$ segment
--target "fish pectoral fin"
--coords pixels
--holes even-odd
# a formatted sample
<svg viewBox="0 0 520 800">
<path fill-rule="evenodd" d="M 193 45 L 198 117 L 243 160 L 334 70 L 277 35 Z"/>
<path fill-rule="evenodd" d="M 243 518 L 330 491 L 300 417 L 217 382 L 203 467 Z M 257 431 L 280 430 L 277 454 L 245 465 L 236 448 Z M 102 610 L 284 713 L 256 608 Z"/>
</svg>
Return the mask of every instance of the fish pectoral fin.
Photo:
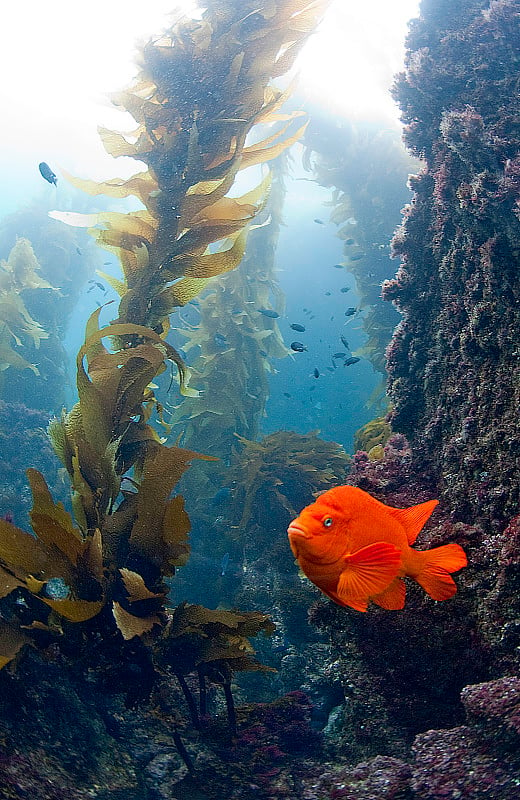
<svg viewBox="0 0 520 800">
<path fill-rule="evenodd" d="M 369 598 L 382 593 L 397 576 L 400 570 L 401 562 L 401 552 L 395 546 L 385 542 L 376 542 L 354 553 L 344 557 L 344 568 L 340 575 L 336 591 L 339 598 L 345 603 L 354 607 L 353 602 L 364 603 Z"/>
<path fill-rule="evenodd" d="M 383 592 L 370 598 L 374 603 L 387 610 L 399 610 L 405 607 L 406 587 L 404 581 L 397 576 Z"/>
</svg>

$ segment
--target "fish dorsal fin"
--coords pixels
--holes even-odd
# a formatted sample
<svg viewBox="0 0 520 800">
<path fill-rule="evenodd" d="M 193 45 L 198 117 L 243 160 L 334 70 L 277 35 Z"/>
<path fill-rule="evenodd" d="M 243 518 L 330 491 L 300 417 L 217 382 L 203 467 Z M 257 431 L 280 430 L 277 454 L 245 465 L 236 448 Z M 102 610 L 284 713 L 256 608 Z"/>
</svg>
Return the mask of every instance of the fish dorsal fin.
<svg viewBox="0 0 520 800">
<path fill-rule="evenodd" d="M 392 508 L 388 508 L 391 515 L 401 523 L 405 530 L 407 538 L 408 544 L 412 545 L 415 541 L 418 535 L 431 515 L 433 511 L 438 504 L 438 500 L 434 499 L 411 507 L 402 509 Z"/>
</svg>

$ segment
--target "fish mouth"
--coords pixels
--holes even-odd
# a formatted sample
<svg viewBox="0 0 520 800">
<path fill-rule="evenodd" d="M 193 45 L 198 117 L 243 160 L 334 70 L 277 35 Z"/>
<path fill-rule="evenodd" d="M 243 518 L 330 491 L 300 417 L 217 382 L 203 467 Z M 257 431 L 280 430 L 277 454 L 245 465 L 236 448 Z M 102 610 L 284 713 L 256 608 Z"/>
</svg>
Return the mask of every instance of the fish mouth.
<svg viewBox="0 0 520 800">
<path fill-rule="evenodd" d="M 302 538 L 309 539 L 313 537 L 308 533 L 306 529 L 294 522 L 289 525 L 287 530 L 288 534 Z"/>
</svg>

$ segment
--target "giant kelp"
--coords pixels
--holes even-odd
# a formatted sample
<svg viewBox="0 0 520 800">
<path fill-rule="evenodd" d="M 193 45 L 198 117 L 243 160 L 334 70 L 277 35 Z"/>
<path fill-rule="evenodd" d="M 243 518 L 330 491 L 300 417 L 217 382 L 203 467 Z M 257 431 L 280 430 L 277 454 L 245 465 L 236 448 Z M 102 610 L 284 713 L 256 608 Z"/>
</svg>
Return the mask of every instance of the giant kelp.
<svg viewBox="0 0 520 800">
<path fill-rule="evenodd" d="M 24 304 L 31 317 L 44 329 L 47 336 L 36 344 L 31 337 L 25 337 L 20 355 L 38 368 L 38 376 L 30 369 L 17 370 L 11 369 L 3 376 L 2 399 L 9 403 L 20 404 L 54 413 L 58 411 L 65 401 L 66 386 L 69 382 L 68 359 L 63 344 L 72 311 L 87 280 L 94 273 L 96 258 L 101 264 L 103 257 L 102 251 L 94 247 L 84 231 L 66 226 L 48 217 L 50 198 L 46 196 L 31 200 L 23 207 L 0 219 L 0 255 L 8 262 L 10 252 L 20 239 L 29 241 L 33 252 L 31 257 L 24 248 L 24 257 L 38 262 L 37 273 L 49 288 L 35 286 L 33 281 L 20 290 Z M 60 204 L 62 208 L 72 203 L 77 207 L 92 210 L 94 200 L 76 190 L 62 185 L 60 192 Z M 97 200 L 94 207 L 101 207 Z"/>
<path fill-rule="evenodd" d="M 57 627 L 92 621 L 90 630 L 117 627 L 125 640 L 141 637 L 165 622 L 165 578 L 187 559 L 189 521 L 180 496 L 169 495 L 196 452 L 165 445 L 149 422 L 154 410 L 161 410 L 151 385 L 169 360 L 176 364 L 182 393 L 189 394 L 186 369 L 176 350 L 166 342 L 170 311 L 198 293 L 210 277 L 234 268 L 243 256 L 249 224 L 264 204 L 269 181 L 266 176 L 256 188 L 236 199 L 228 196 L 238 170 L 275 157 L 301 134 L 302 126 L 288 133 L 294 117 L 284 119 L 281 130 L 251 144 L 245 139 L 256 124 L 274 121 L 287 94 L 269 85 L 269 80 L 287 70 L 327 3 L 323 2 L 271 2 L 265 10 L 241 7 L 239 11 L 219 2 L 209 7 L 198 21 L 182 19 L 163 37 L 144 46 L 142 70 L 134 87 L 114 98 L 116 103 L 132 113 L 139 126 L 131 139 L 106 131 L 100 132 L 107 150 L 114 155 L 130 155 L 148 165 L 148 170 L 125 181 L 114 180 L 99 184 L 73 179 L 82 189 L 115 197 L 137 196 L 145 209 L 125 214 L 108 211 L 90 215 L 56 212 L 52 216 L 75 225 L 89 225 L 97 242 L 119 256 L 124 279 L 112 282 L 122 296 L 115 322 L 99 330 L 99 310 L 91 316 L 77 359 L 78 404 L 49 426 L 50 439 L 71 480 L 73 516 L 52 498 L 42 475 L 31 469 L 33 537 L 6 520 L 0 522 L 2 593 L 11 610 L 2 628 L 3 664 L 12 658 L 34 631 L 52 633 L 56 626 L 44 612 L 46 606 L 62 620 Z M 24 622 L 29 616 L 28 633 L 21 633 L 13 592 L 24 593 Z"/>
<path fill-rule="evenodd" d="M 282 313 L 284 300 L 275 275 L 275 254 L 285 192 L 283 176 L 284 166 L 279 159 L 274 164 L 272 184 L 267 203 L 258 223 L 249 235 L 247 252 L 240 266 L 232 272 L 214 279 L 200 300 L 197 324 L 177 328 L 202 397 L 196 398 L 184 397 L 168 419 L 173 439 L 180 436 L 182 441 L 219 459 L 217 463 L 197 462 L 184 478 L 183 489 L 189 497 L 197 497 L 197 503 L 189 509 L 200 539 L 198 548 L 202 553 L 208 547 L 214 550 L 207 537 L 214 539 L 215 499 L 222 487 L 229 486 L 229 464 L 239 444 L 235 433 L 248 439 L 256 439 L 268 396 L 268 374 L 274 367 L 274 360 L 284 357 L 288 351 L 283 342 L 276 319 L 260 312 L 267 308 Z M 230 547 L 223 537 L 221 557 Z M 185 573 L 197 567 L 195 560 Z"/>
<path fill-rule="evenodd" d="M 401 208 L 411 198 L 406 186 L 408 174 L 416 164 L 403 149 L 398 131 L 383 130 L 368 123 L 349 123 L 333 124 L 316 116 L 311 121 L 305 135 L 306 152 L 305 163 L 320 184 L 332 189 L 330 221 L 338 227 L 337 235 L 344 243 L 344 268 L 355 276 L 363 317 L 363 328 L 368 338 L 361 352 L 379 373 L 386 374 L 385 351 L 399 318 L 395 309 L 381 300 L 381 282 L 394 272 L 390 257 L 390 242 L 393 232 L 399 221 Z"/>
<path fill-rule="evenodd" d="M 47 338 L 49 334 L 30 314 L 25 305 L 22 293 L 28 289 L 54 289 L 39 273 L 39 265 L 30 242 L 24 238 L 19 238 L 11 250 L 7 259 L 0 262 L 0 372 L 10 367 L 17 369 L 30 369 L 38 376 L 38 368 L 23 356 L 23 345 L 31 343 L 38 350 L 41 340 Z"/>
<path fill-rule="evenodd" d="M 126 180 L 115 179 L 101 183 L 70 178 L 74 184 L 93 194 L 103 193 L 116 198 L 135 196 L 145 209 L 125 214 L 110 212 L 93 215 L 55 214 L 57 219 L 89 227 L 99 244 L 119 256 L 124 280 L 112 283 L 122 296 L 118 319 L 163 330 L 170 312 L 200 292 L 210 278 L 236 267 L 244 254 L 248 225 L 264 204 L 269 180 L 264 178 L 257 187 L 237 198 L 228 196 L 239 171 L 274 158 L 301 136 L 306 123 L 298 122 L 299 111 L 286 117 L 278 112 L 288 93 L 274 88 L 269 81 L 287 71 L 329 0 L 283 1 L 260 8 L 253 2 L 242 3 L 239 10 L 223 2 L 210 7 L 198 21 L 183 19 L 162 37 L 148 43 L 142 51 L 142 68 L 133 87 L 112 97 L 116 105 L 132 114 L 138 125 L 130 136 L 102 129 L 100 133 L 106 149 L 113 156 L 129 156 L 147 164 L 148 169 Z M 282 126 L 255 142 L 248 136 L 257 125 L 267 125 L 282 119 Z M 208 246 L 220 243 L 216 252 Z"/>
</svg>

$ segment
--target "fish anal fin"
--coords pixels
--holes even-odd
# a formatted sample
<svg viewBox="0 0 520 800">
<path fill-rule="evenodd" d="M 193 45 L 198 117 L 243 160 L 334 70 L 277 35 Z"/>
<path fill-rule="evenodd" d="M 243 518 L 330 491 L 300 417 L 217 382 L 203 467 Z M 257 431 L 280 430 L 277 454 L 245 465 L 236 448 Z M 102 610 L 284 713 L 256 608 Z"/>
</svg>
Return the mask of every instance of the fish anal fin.
<svg viewBox="0 0 520 800">
<path fill-rule="evenodd" d="M 331 591 L 332 592 L 323 592 L 328 596 L 337 604 L 344 607 L 348 606 L 354 609 L 365 613 L 368 609 L 368 598 L 356 598 L 352 597 L 347 600 L 343 599 L 335 592 Z"/>
<path fill-rule="evenodd" d="M 405 530 L 409 546 L 414 543 L 418 535 L 431 515 L 433 511 L 438 504 L 438 500 L 434 499 L 411 507 L 402 509 L 394 508 L 389 508 L 390 514 L 401 523 Z"/>
<path fill-rule="evenodd" d="M 395 578 L 385 590 L 381 593 L 371 597 L 372 601 L 381 607 L 387 610 L 399 610 L 404 609 L 406 593 L 406 587 L 404 581 L 400 578 Z"/>
<path fill-rule="evenodd" d="M 429 551 L 421 552 L 424 562 L 422 568 L 413 576 L 432 599 L 442 601 L 452 597 L 457 591 L 456 585 L 449 573 L 455 572 L 467 565 L 467 558 L 463 549 L 458 544 L 448 544 Z"/>
<path fill-rule="evenodd" d="M 382 593 L 399 573 L 401 565 L 401 551 L 393 545 L 385 542 L 376 542 L 344 557 L 344 568 L 339 577 L 336 593 L 341 603 L 361 610 L 358 605 L 365 605 L 370 597 Z"/>
</svg>

